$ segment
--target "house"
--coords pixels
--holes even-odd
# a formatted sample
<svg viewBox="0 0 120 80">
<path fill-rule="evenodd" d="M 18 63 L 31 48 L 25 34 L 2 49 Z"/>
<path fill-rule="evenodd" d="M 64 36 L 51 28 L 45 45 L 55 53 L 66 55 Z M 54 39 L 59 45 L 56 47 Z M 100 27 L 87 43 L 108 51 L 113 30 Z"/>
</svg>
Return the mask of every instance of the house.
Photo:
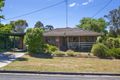
<svg viewBox="0 0 120 80">
<path fill-rule="evenodd" d="M 17 33 L 13 32 L 15 33 L 0 33 L 1 38 L 2 37 L 1 41 L 2 39 L 2 44 L 0 44 L 0 48 L 6 49 L 13 48 L 24 49 L 24 45 L 23 41 L 25 33 Z M 8 40 L 5 39 L 7 38 L 10 37 L 10 39 Z"/>
<path fill-rule="evenodd" d="M 44 33 L 43 34 L 45 38 L 45 42 L 48 42 L 46 43 L 51 44 L 57 46 L 59 49 L 64 51 L 70 49 L 77 51 L 89 51 L 94 43 L 96 42 L 97 37 L 101 35 L 101 33 L 94 32 L 86 30 L 85 30 L 78 28 L 59 28 L 49 31 L 47 31 Z"/>
</svg>

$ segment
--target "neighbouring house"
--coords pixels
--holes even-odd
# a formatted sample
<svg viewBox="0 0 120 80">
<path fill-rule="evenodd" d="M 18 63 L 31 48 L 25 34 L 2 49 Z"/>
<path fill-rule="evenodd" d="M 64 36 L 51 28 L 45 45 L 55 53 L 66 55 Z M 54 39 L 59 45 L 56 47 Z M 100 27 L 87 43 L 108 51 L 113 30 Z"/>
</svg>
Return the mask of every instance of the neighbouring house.
<svg viewBox="0 0 120 80">
<path fill-rule="evenodd" d="M 94 32 L 86 30 L 85 30 L 78 28 L 60 28 L 56 29 L 49 31 L 44 32 L 43 34 L 45 38 L 45 42 L 49 44 L 51 44 L 57 46 L 59 49 L 64 51 L 70 49 L 77 51 L 89 51 L 94 43 L 96 42 L 97 37 L 101 35 L 101 33 Z"/>
<path fill-rule="evenodd" d="M 3 33 L 5 34 L 1 33 L 0 34 L 0 35 L 2 38 L 3 43 L 1 45 L 0 43 L 0 48 L 9 49 L 9 48 L 13 48 L 24 49 L 25 47 L 24 43 L 23 42 L 24 37 L 25 33 L 19 33 L 15 32 L 17 33 L 13 32 L 15 33 Z M 10 40 L 8 41 L 4 38 L 9 37 L 10 37 Z"/>
</svg>

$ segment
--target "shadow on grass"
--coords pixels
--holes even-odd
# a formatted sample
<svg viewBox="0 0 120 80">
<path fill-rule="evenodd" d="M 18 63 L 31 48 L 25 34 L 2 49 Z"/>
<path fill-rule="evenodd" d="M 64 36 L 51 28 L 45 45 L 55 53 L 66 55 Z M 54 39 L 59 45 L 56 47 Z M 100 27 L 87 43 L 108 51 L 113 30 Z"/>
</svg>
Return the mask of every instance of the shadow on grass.
<svg viewBox="0 0 120 80">
<path fill-rule="evenodd" d="M 47 53 L 42 53 L 38 54 L 28 54 L 32 57 L 39 58 L 52 59 L 53 57 L 51 54 Z"/>
<path fill-rule="evenodd" d="M 17 57 L 16 61 L 27 61 L 29 59 L 22 57 L 18 58 Z"/>
</svg>

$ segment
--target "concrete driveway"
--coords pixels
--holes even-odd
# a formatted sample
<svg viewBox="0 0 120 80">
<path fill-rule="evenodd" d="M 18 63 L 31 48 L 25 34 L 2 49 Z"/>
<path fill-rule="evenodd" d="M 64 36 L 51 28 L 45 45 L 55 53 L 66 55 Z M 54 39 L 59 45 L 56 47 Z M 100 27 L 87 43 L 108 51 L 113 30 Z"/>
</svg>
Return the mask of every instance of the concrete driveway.
<svg viewBox="0 0 120 80">
<path fill-rule="evenodd" d="M 25 53 L 12 52 L 3 52 L 5 53 L 0 53 L 0 68 L 6 66 L 7 65 L 16 59 L 23 56 Z"/>
</svg>

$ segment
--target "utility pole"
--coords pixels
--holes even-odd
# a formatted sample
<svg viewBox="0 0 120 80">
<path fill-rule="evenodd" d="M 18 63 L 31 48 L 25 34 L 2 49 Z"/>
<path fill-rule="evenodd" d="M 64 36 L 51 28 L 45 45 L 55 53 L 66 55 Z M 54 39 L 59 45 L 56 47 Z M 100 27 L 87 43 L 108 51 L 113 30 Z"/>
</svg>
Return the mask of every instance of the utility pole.
<svg viewBox="0 0 120 80">
<path fill-rule="evenodd" d="M 65 0 L 66 6 L 66 29 L 68 26 L 68 0 Z"/>
</svg>

